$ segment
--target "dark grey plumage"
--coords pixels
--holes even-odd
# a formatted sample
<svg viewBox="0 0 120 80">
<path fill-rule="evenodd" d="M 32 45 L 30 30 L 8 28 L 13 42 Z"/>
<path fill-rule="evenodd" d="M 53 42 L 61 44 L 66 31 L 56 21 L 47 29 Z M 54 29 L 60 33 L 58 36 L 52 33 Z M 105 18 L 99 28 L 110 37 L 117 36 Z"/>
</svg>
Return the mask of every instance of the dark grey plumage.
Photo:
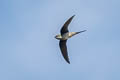
<svg viewBox="0 0 120 80">
<path fill-rule="evenodd" d="M 61 31 L 61 35 L 63 35 L 65 33 L 69 32 L 68 29 L 68 27 L 70 23 L 74 17 L 76 15 L 74 15 L 68 19 L 65 23 L 61 29 L 60 33 Z"/>
<path fill-rule="evenodd" d="M 65 60 L 70 64 L 70 62 L 68 56 L 67 48 L 66 44 L 67 40 L 60 40 L 59 44 L 61 51 L 62 54 Z"/>
<path fill-rule="evenodd" d="M 59 44 L 61 52 L 65 60 L 70 64 L 70 62 L 68 56 L 67 48 L 66 44 L 67 40 L 60 40 Z M 74 15 L 68 19 L 63 26 L 60 31 L 62 36 L 64 34 L 68 32 L 69 32 L 68 29 L 68 27 L 70 23 L 75 15 Z"/>
<path fill-rule="evenodd" d="M 69 32 L 68 27 L 75 15 L 74 15 L 68 19 L 63 26 L 60 31 L 61 34 L 56 35 L 55 38 L 61 41 L 59 41 L 59 46 L 62 54 L 67 63 L 71 64 L 70 63 L 68 56 L 67 47 L 66 45 L 68 38 L 70 38 L 75 35 L 86 31 L 86 30 L 81 31 L 77 32 Z"/>
</svg>

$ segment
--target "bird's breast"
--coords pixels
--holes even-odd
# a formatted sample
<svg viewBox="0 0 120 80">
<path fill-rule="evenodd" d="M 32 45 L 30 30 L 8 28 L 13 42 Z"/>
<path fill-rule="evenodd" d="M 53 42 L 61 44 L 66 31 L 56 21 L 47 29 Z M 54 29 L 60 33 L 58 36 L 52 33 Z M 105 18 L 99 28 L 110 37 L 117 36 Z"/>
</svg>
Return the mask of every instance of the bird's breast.
<svg viewBox="0 0 120 80">
<path fill-rule="evenodd" d="M 69 37 L 69 33 L 66 33 L 62 35 L 62 40 L 67 40 Z"/>
<path fill-rule="evenodd" d="M 76 32 L 70 32 L 63 34 L 61 40 L 68 40 L 66 39 L 70 38 L 76 34 Z"/>
</svg>

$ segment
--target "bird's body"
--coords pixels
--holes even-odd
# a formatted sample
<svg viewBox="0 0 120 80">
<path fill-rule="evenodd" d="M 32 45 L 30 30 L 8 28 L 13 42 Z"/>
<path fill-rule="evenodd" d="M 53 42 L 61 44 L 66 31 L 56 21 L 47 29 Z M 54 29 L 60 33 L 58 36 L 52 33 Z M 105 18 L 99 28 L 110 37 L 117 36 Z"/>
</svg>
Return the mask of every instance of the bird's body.
<svg viewBox="0 0 120 80">
<path fill-rule="evenodd" d="M 61 40 L 66 40 L 76 34 L 76 32 L 68 32 L 62 35 L 60 34 L 59 33 L 56 37 L 56 39 Z"/>
<path fill-rule="evenodd" d="M 59 40 L 60 40 L 59 45 L 63 56 L 66 61 L 70 64 L 70 62 L 68 56 L 67 48 L 66 43 L 68 39 L 77 34 L 83 32 L 87 31 L 85 30 L 78 32 L 69 32 L 68 30 L 68 26 L 72 20 L 75 15 L 74 15 L 68 19 L 65 23 L 61 29 L 61 34 L 56 35 L 55 38 Z"/>
<path fill-rule="evenodd" d="M 79 33 L 81 33 L 81 31 L 79 32 L 68 32 L 62 35 L 60 34 L 56 35 L 55 38 L 59 40 L 68 40 L 66 39 L 70 38 L 75 35 Z M 84 31 L 85 31 L 85 30 L 84 29 Z M 82 32 L 83 32 L 83 31 L 82 30 Z"/>
</svg>

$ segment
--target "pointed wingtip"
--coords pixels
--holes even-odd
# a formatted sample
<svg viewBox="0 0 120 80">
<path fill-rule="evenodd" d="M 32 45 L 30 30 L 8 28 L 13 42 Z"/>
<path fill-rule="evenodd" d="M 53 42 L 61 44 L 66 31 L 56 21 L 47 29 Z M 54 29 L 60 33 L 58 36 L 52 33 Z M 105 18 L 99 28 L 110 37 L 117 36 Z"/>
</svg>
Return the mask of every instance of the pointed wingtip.
<svg viewBox="0 0 120 80">
<path fill-rule="evenodd" d="M 71 62 L 67 63 L 70 64 L 70 63 Z"/>
<path fill-rule="evenodd" d="M 76 15 L 74 14 L 72 17 L 74 17 Z"/>
<path fill-rule="evenodd" d="M 66 60 L 69 65 L 70 63 L 70 61 L 68 60 Z"/>
<path fill-rule="evenodd" d="M 70 64 L 69 58 L 64 58 L 67 63 Z"/>
<path fill-rule="evenodd" d="M 69 20 L 72 20 L 73 19 L 75 15 L 71 16 Z"/>
<path fill-rule="evenodd" d="M 70 62 L 66 62 L 69 64 L 70 64 Z"/>
</svg>

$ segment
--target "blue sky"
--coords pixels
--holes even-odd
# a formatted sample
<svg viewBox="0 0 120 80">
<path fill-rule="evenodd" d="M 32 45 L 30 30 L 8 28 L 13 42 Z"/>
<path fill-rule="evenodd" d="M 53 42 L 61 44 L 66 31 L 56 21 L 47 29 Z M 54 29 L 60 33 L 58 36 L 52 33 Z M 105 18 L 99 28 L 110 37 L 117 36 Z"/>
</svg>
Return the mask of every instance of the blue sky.
<svg viewBox="0 0 120 80">
<path fill-rule="evenodd" d="M 0 80 L 120 80 L 120 36 L 119 38 L 120 30 L 120 0 L 58 0 L 4 0 L 0 0 Z M 68 40 L 67 44 L 68 48 L 69 56 L 71 64 L 70 65 L 65 62 L 61 54 L 58 44 L 59 41 L 54 38 L 55 35 L 58 34 L 62 26 L 66 20 L 74 14 L 76 15 L 73 20 L 69 26 L 69 31 L 74 31 L 87 30 L 86 32 L 75 36 Z"/>
</svg>

